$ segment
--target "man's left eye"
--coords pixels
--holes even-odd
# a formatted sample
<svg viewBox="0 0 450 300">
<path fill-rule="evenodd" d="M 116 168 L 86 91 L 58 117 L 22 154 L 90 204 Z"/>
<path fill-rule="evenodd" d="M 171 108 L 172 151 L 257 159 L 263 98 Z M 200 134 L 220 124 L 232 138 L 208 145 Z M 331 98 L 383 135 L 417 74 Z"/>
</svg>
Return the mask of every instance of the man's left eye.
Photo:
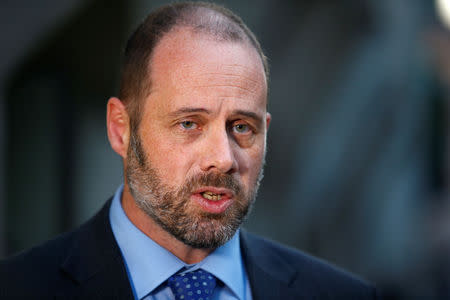
<svg viewBox="0 0 450 300">
<path fill-rule="evenodd" d="M 184 121 L 180 123 L 183 128 L 186 129 L 193 129 L 197 128 L 197 126 L 195 122 L 191 121 Z"/>
<path fill-rule="evenodd" d="M 250 130 L 248 125 L 244 124 L 238 124 L 234 125 L 234 130 L 238 133 L 246 133 Z"/>
</svg>

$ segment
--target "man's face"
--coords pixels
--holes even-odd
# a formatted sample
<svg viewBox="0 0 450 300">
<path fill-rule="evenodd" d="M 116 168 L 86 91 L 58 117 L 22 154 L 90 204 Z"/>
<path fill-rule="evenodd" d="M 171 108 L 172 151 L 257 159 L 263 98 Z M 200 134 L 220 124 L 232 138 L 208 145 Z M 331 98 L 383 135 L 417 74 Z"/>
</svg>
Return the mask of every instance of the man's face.
<svg viewBox="0 0 450 300">
<path fill-rule="evenodd" d="M 257 52 L 244 43 L 218 42 L 208 36 L 194 33 L 187 29 L 178 29 L 164 36 L 155 49 L 151 61 L 151 91 L 143 106 L 141 123 L 136 133 L 131 135 L 126 162 L 126 178 L 131 192 L 139 207 L 143 210 L 165 230 L 187 245 L 197 248 L 215 248 L 229 240 L 243 221 L 255 197 L 262 171 L 265 152 L 266 132 L 270 117 L 266 110 L 267 89 L 263 67 Z"/>
</svg>

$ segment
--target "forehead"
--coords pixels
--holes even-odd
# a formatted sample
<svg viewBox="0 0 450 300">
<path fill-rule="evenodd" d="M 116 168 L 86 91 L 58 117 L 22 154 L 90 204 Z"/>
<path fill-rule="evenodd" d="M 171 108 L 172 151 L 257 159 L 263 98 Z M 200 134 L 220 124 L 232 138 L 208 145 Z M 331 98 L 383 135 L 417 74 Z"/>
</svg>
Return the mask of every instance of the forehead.
<svg viewBox="0 0 450 300">
<path fill-rule="evenodd" d="M 201 94 L 203 99 L 213 98 L 241 100 L 247 102 L 251 101 L 253 105 L 266 105 L 267 87 L 263 65 L 258 53 L 252 46 L 242 42 L 219 41 L 208 35 L 194 32 L 188 28 L 177 28 L 164 36 L 155 48 L 149 64 L 151 85 L 151 93 L 170 93 L 195 97 Z M 166 105 L 175 104 L 176 100 L 168 96 Z"/>
</svg>

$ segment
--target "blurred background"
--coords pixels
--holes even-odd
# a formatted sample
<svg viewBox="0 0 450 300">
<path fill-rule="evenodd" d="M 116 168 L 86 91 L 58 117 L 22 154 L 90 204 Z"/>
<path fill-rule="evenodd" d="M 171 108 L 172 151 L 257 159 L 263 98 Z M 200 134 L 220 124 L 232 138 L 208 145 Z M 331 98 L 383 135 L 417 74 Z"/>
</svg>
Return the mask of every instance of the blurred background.
<svg viewBox="0 0 450 300">
<path fill-rule="evenodd" d="M 304 250 L 373 281 L 384 290 L 388 299 L 450 299 L 450 154 L 450 96 L 450 0 L 435 1 L 429 0 L 261 0 L 249 1 L 218 1 L 239 14 L 259 38 L 271 64 L 270 108 L 273 118 L 270 130 L 265 178 L 253 213 L 245 225 L 247 229 Z M 0 58 L 0 258 L 30 247 L 78 225 L 94 214 L 113 193 L 122 180 L 121 159 L 109 148 L 105 126 L 105 110 L 108 97 L 117 94 L 122 49 L 129 34 L 149 11 L 168 1 L 120 0 L 17 0 L 0 2 L 1 37 Z"/>
</svg>

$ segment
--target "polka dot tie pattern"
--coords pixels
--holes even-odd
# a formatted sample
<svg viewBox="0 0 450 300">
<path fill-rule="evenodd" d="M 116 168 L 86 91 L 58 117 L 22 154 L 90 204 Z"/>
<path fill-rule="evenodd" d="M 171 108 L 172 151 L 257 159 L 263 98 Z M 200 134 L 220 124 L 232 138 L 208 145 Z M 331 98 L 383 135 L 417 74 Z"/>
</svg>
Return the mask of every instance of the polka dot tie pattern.
<svg viewBox="0 0 450 300">
<path fill-rule="evenodd" d="M 216 279 L 212 274 L 200 269 L 195 271 L 171 276 L 168 280 L 168 285 L 172 291 L 175 296 L 175 300 L 207 300 L 211 299 L 213 291 L 216 285 Z"/>
</svg>

